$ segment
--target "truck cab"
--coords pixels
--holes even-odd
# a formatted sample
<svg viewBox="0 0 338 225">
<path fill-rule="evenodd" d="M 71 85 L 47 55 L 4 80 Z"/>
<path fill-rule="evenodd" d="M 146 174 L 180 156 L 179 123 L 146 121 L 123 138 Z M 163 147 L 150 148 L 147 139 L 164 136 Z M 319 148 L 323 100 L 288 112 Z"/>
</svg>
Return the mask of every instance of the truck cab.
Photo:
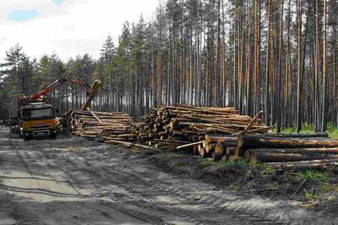
<svg viewBox="0 0 338 225">
<path fill-rule="evenodd" d="M 21 107 L 18 113 L 19 121 L 20 136 L 22 136 L 26 141 L 35 137 L 40 137 L 49 136 L 53 139 L 57 137 L 57 126 L 56 111 L 54 107 L 46 102 L 33 102 Z"/>
</svg>

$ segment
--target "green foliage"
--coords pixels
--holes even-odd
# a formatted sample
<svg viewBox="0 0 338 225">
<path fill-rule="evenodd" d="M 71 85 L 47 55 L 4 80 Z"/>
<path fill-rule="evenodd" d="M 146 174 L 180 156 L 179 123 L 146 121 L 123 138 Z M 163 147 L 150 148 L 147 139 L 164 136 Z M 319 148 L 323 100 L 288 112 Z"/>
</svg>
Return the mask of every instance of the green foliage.
<svg viewBox="0 0 338 225">
<path fill-rule="evenodd" d="M 331 122 L 330 121 L 327 125 L 327 132 L 328 132 L 330 137 L 333 138 L 338 139 L 338 128 L 334 126 L 335 125 Z M 300 133 L 314 133 L 315 130 L 313 125 L 307 123 L 302 125 L 302 128 Z M 292 127 L 288 128 L 284 128 L 281 132 L 281 133 L 288 134 L 292 133 L 296 133 L 296 128 Z"/>
<path fill-rule="evenodd" d="M 131 153 L 137 155 L 135 154 L 140 154 L 141 152 L 139 148 L 132 148 L 130 151 Z"/>
<path fill-rule="evenodd" d="M 231 183 L 230 186 L 230 190 L 237 191 L 241 188 L 240 187 L 239 185 L 235 183 Z"/>
<path fill-rule="evenodd" d="M 330 137 L 333 138 L 338 139 L 338 128 L 334 126 L 335 125 L 331 122 L 330 121 L 327 125 L 327 130 L 328 132 Z"/>
<path fill-rule="evenodd" d="M 202 167 L 212 166 L 214 163 L 212 159 L 210 158 L 199 158 L 198 160 L 198 164 Z"/>
<path fill-rule="evenodd" d="M 302 125 L 301 132 L 299 133 L 314 133 L 314 128 L 312 124 L 309 124 L 307 123 Z M 297 131 L 298 130 L 294 127 L 290 128 L 283 128 L 285 129 L 281 130 L 281 133 L 289 134 L 292 133 L 296 133 Z"/>
<path fill-rule="evenodd" d="M 305 194 L 304 195 L 305 199 L 309 200 L 310 201 L 318 200 L 320 198 L 318 197 L 320 196 L 309 193 L 305 188 L 304 190 Z"/>
<path fill-rule="evenodd" d="M 333 184 L 328 183 L 324 182 L 326 183 L 321 183 L 319 186 L 319 191 L 323 193 L 334 192 L 338 186 L 336 186 Z"/>
<path fill-rule="evenodd" d="M 266 166 L 263 170 L 262 173 L 265 174 L 270 175 L 271 174 L 275 174 L 276 170 L 276 169 L 270 166 Z"/>
<path fill-rule="evenodd" d="M 237 160 L 239 161 L 231 162 L 225 162 L 224 164 L 229 167 L 231 168 L 235 168 L 237 169 L 246 170 L 248 167 L 248 162 L 245 160 Z"/>
<path fill-rule="evenodd" d="M 303 180 L 305 179 L 315 181 L 322 181 L 327 182 L 331 177 L 331 172 L 327 171 L 317 171 L 307 170 L 304 172 L 299 172 L 297 173 L 297 177 L 299 180 Z"/>
<path fill-rule="evenodd" d="M 171 163 L 171 165 L 172 167 L 181 171 L 185 171 L 186 167 L 186 163 L 184 162 L 175 162 Z"/>
</svg>

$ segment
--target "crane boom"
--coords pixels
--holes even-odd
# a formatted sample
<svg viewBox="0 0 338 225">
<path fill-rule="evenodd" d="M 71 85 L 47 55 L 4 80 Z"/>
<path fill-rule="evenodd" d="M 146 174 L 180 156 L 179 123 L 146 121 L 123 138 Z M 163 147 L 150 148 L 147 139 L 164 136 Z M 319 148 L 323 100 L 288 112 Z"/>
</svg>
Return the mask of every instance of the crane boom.
<svg viewBox="0 0 338 225">
<path fill-rule="evenodd" d="M 57 80 L 56 80 L 48 86 L 42 91 L 37 94 L 30 96 L 29 98 L 33 100 L 41 99 L 41 98 L 49 93 L 57 87 L 67 82 L 74 84 L 77 84 L 86 86 L 87 89 L 89 89 L 89 86 L 84 82 L 80 81 L 76 81 L 69 79 L 59 79 Z"/>
</svg>

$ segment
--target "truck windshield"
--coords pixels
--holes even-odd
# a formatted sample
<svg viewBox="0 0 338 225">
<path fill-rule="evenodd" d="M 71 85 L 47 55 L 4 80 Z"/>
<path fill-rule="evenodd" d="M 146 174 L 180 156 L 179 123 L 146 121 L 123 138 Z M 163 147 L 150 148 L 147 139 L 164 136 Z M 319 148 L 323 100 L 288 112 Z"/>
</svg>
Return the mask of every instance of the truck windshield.
<svg viewBox="0 0 338 225">
<path fill-rule="evenodd" d="M 24 110 L 23 113 L 23 119 L 42 119 L 53 118 L 54 116 L 54 110 L 51 108 L 45 108 L 41 109 L 32 109 Z"/>
</svg>

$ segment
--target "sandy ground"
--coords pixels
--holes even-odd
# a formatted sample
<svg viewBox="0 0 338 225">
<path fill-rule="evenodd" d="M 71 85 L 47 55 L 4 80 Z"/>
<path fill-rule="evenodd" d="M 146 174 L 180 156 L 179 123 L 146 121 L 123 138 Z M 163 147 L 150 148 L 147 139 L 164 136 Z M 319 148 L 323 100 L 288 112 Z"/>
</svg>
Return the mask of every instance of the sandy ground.
<svg viewBox="0 0 338 225">
<path fill-rule="evenodd" d="M 323 216 L 321 212 L 314 212 L 299 208 L 297 202 L 291 201 L 273 201 L 261 197 L 253 196 L 245 197 L 223 190 L 203 181 L 195 180 L 186 175 L 176 175 L 166 172 L 149 163 L 147 155 L 137 154 L 126 154 L 123 147 L 96 143 L 77 138 L 59 137 L 55 140 L 45 139 L 25 142 L 17 137 L 8 135 L 8 129 L 1 127 L 0 132 L 0 225 L 9 224 L 115 224 L 252 224 L 338 224 L 337 220 Z"/>
</svg>

